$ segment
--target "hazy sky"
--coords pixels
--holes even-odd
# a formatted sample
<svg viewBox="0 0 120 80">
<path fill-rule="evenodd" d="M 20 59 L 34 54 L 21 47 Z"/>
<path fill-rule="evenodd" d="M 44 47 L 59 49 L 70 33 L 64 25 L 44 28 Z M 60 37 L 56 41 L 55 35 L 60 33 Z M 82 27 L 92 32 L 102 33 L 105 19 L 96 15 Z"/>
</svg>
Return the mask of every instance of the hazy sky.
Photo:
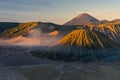
<svg viewBox="0 0 120 80">
<path fill-rule="evenodd" d="M 113 20 L 111 19 L 119 18 L 120 20 L 120 0 L 0 0 L 0 21 L 14 22 L 18 22 L 35 21 L 43 21 L 52 22 L 60 24 L 62 24 L 81 13 L 88 13 L 101 20 L 104 19 Z"/>
</svg>

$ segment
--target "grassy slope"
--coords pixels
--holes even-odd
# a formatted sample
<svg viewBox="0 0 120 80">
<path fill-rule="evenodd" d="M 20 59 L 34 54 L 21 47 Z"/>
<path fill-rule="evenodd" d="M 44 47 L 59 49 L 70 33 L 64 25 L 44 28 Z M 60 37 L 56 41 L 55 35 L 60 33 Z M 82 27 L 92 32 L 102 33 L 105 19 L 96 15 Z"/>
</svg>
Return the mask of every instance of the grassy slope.
<svg viewBox="0 0 120 80">
<path fill-rule="evenodd" d="M 38 24 L 38 22 L 30 22 L 26 23 L 22 23 L 17 26 L 17 27 L 10 29 L 6 30 L 2 33 L 0 35 L 1 38 L 6 39 L 14 37 L 21 35 L 23 35 L 29 31 L 30 29 L 35 28 Z"/>
</svg>

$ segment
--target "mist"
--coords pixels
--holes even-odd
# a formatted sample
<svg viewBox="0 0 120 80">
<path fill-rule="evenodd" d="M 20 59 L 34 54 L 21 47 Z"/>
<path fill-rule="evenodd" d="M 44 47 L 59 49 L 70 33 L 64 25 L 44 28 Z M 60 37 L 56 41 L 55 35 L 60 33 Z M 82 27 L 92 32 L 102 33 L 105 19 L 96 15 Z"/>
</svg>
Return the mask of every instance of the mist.
<svg viewBox="0 0 120 80">
<path fill-rule="evenodd" d="M 35 29 L 31 30 L 31 31 L 24 35 L 17 36 L 17 37 L 6 40 L 0 40 L 0 45 L 7 45 L 18 46 L 29 47 L 33 47 L 37 46 L 38 48 L 38 46 L 42 47 L 43 46 L 50 46 L 58 41 L 61 37 L 57 35 L 60 33 L 58 31 L 54 31 L 50 33 L 44 33 L 38 28 Z"/>
</svg>

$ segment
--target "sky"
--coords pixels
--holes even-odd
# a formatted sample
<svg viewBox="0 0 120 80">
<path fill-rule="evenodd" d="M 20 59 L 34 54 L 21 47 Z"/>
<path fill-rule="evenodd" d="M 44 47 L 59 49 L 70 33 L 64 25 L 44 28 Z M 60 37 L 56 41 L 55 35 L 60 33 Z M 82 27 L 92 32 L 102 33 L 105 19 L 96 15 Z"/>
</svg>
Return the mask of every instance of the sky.
<svg viewBox="0 0 120 80">
<path fill-rule="evenodd" d="M 87 13 L 91 15 L 100 20 L 108 19 L 106 20 L 120 19 L 120 0 L 0 0 L 0 21 L 3 22 L 23 22 L 34 21 L 51 22 L 58 24 L 63 24 L 71 19 L 76 16 L 82 13 Z"/>
</svg>

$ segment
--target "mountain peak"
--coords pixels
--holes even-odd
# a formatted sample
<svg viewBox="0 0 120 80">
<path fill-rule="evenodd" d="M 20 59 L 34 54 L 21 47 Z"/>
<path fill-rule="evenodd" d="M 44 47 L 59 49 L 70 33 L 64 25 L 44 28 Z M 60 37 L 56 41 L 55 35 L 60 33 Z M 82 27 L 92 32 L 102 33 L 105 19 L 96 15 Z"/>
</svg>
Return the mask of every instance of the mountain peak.
<svg viewBox="0 0 120 80">
<path fill-rule="evenodd" d="M 83 14 L 79 14 L 78 17 L 85 16 L 90 16 L 90 14 L 86 13 L 81 13 Z"/>
<path fill-rule="evenodd" d="M 80 14 L 74 18 L 77 18 L 86 17 L 90 17 L 89 16 L 91 17 L 92 16 L 87 13 L 83 13 L 81 14 Z"/>
<path fill-rule="evenodd" d="M 100 23 L 100 21 L 87 13 L 83 13 L 81 14 L 80 14 L 74 18 L 64 24 L 65 25 L 83 25 L 92 24 L 96 24 Z"/>
</svg>

